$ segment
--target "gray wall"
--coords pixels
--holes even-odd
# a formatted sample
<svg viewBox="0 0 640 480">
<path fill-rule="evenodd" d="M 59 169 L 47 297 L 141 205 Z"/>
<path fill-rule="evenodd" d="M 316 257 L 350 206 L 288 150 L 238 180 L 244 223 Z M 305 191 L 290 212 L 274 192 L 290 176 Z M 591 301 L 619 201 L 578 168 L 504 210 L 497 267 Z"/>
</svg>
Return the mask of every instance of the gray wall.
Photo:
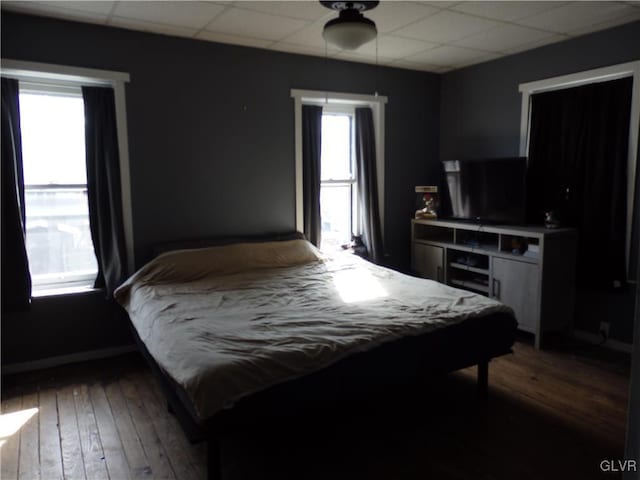
<svg viewBox="0 0 640 480">
<path fill-rule="evenodd" d="M 93 292 L 69 296 L 58 296 L 34 298 L 29 311 L 13 314 L 2 314 L 2 365 L 28 361 L 131 344 L 133 341 L 124 311 L 112 302 L 106 302 L 103 292 Z"/>
<path fill-rule="evenodd" d="M 440 126 L 441 144 L 440 159 L 468 158 L 486 156 L 511 156 L 519 154 L 519 140 L 521 96 L 518 90 L 519 84 L 640 59 L 640 21 L 616 28 L 573 39 L 448 73 L 442 75 L 441 94 L 441 122 Z"/>
<path fill-rule="evenodd" d="M 439 75 L 274 52 L 21 15 L 2 12 L 2 58 L 6 58 L 129 72 L 132 82 L 126 87 L 135 245 L 138 266 L 148 257 L 151 245 L 158 242 L 213 235 L 256 233 L 294 229 L 294 116 L 290 88 L 314 89 L 370 94 L 376 89 L 389 97 L 386 116 L 385 233 L 388 264 L 405 269 L 409 262 L 409 220 L 412 214 L 414 185 L 426 182 L 430 159 L 437 159 L 439 135 Z M 17 344 L 25 348 L 3 348 L 3 362 L 10 363 L 122 343 L 126 336 L 126 323 L 97 314 L 88 321 L 85 310 L 80 314 L 73 296 L 60 300 L 40 299 L 30 314 L 2 318 L 2 346 Z M 76 327 L 83 331 L 83 335 L 69 337 Z M 94 306 L 97 313 L 105 303 L 96 300 Z M 23 336 L 39 330 L 36 338 Z"/>
<path fill-rule="evenodd" d="M 640 21 L 626 25 L 514 55 L 490 62 L 451 72 L 443 75 L 441 85 L 440 159 L 470 158 L 488 156 L 513 156 L 519 154 L 521 96 L 518 90 L 519 84 L 640 59 Z M 635 293 L 632 287 L 626 291 L 616 294 L 598 294 L 582 293 L 578 295 L 576 327 L 597 333 L 600 319 L 611 321 L 611 337 L 631 343 Z"/>
</svg>

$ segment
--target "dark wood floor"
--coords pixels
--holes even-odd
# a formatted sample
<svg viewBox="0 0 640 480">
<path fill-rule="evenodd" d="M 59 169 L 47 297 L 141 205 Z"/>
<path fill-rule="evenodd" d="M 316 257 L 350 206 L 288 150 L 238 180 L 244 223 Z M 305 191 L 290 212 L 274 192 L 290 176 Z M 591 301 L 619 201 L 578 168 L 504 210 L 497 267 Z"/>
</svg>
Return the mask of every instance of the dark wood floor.
<svg viewBox="0 0 640 480">
<path fill-rule="evenodd" d="M 571 352 L 538 352 L 526 343 L 518 342 L 514 354 L 493 361 L 490 365 L 490 397 L 485 409 L 476 402 L 474 369 L 458 372 L 420 391 L 411 399 L 387 399 L 351 418 L 311 424 L 303 422 L 270 430 L 258 429 L 230 434 L 223 440 L 222 451 L 225 477 L 232 479 L 282 478 L 452 479 L 565 479 L 617 478 L 615 474 L 602 474 L 598 468 L 601 459 L 622 458 L 628 391 L 628 358 L 603 355 L 592 347 L 571 348 Z M 1 479 L 44 479 L 205 478 L 206 455 L 204 445 L 190 445 L 173 417 L 167 412 L 161 394 L 140 357 L 133 355 L 3 378 L 1 437 Z M 31 416 L 13 435 L 7 428 L 13 418 Z"/>
</svg>

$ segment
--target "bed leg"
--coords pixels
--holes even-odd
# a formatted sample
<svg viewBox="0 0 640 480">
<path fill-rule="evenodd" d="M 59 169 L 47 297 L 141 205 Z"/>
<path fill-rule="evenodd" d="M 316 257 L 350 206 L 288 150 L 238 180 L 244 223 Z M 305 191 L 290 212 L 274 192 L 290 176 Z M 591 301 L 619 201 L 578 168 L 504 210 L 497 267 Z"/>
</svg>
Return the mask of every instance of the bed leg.
<svg viewBox="0 0 640 480">
<path fill-rule="evenodd" d="M 210 437 L 207 441 L 207 476 L 208 480 L 222 480 L 221 450 L 219 441 L 217 439 Z"/>
<path fill-rule="evenodd" d="M 488 397 L 488 368 L 489 360 L 483 360 L 478 363 L 477 380 L 477 386 L 478 398 L 482 401 L 486 401 Z"/>
</svg>

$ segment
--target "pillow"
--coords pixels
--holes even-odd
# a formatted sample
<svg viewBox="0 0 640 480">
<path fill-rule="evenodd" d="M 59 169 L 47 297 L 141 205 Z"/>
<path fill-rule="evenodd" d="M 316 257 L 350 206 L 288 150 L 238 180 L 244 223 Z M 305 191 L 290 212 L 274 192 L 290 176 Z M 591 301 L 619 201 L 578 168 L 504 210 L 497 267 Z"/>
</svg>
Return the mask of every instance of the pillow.
<svg viewBox="0 0 640 480">
<path fill-rule="evenodd" d="M 152 258 L 164 253 L 175 250 L 196 249 L 217 246 L 239 243 L 254 243 L 259 242 L 282 241 L 300 239 L 306 239 L 303 233 L 296 231 L 289 231 L 285 232 L 259 234 L 235 236 L 222 236 L 176 241 L 153 245 L 155 246 L 151 249 L 153 254 Z"/>
<path fill-rule="evenodd" d="M 120 287 L 116 291 L 114 295 L 119 302 L 125 297 L 132 286 L 137 283 L 155 284 L 160 283 L 187 282 L 198 280 L 213 275 L 223 275 L 259 269 L 288 267 L 321 261 L 322 257 L 319 251 L 306 240 L 283 241 L 252 243 L 239 243 L 205 248 L 173 251 L 162 254 L 145 265 Z"/>
</svg>

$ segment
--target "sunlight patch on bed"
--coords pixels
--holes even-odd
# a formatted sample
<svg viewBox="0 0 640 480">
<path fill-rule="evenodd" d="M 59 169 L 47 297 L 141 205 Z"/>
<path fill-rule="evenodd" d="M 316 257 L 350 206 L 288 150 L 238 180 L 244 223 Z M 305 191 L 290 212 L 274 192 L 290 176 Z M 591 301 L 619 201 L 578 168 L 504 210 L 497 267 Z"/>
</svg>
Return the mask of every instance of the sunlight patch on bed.
<svg viewBox="0 0 640 480">
<path fill-rule="evenodd" d="M 384 289 L 371 273 L 365 270 L 349 270 L 335 273 L 333 276 L 333 281 L 342 300 L 346 303 L 351 303 L 370 300 L 387 297 L 388 293 Z"/>
<path fill-rule="evenodd" d="M 31 408 L 15 412 L 0 415 L 0 447 L 14 434 L 20 430 L 39 410 L 38 408 Z"/>
</svg>

